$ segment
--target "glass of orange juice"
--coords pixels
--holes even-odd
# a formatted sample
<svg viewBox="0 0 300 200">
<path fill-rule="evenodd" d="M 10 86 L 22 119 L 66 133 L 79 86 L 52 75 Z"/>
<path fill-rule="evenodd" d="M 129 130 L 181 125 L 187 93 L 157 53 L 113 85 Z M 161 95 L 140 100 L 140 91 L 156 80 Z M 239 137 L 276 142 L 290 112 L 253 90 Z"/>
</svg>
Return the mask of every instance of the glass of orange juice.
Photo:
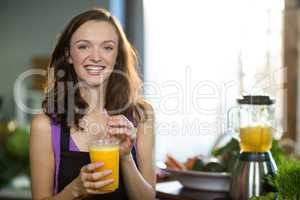
<svg viewBox="0 0 300 200">
<path fill-rule="evenodd" d="M 119 184 L 119 141 L 115 139 L 111 138 L 105 138 L 103 139 L 97 140 L 90 143 L 89 148 L 90 159 L 92 163 L 100 162 L 104 162 L 104 166 L 100 167 L 97 171 L 112 170 L 112 173 L 109 175 L 104 177 L 104 180 L 113 178 L 114 182 L 99 189 L 100 191 L 105 192 L 112 192 L 116 190 L 118 188 Z"/>
</svg>

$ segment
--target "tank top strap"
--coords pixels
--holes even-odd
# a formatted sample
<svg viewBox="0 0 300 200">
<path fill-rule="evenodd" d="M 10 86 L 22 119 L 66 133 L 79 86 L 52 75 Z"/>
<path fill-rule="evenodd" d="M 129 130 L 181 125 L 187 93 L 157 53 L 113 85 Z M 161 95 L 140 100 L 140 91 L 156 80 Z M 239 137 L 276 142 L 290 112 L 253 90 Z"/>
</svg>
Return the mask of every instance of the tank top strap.
<svg viewBox="0 0 300 200">
<path fill-rule="evenodd" d="M 69 127 L 65 126 L 66 125 L 61 125 L 61 135 L 60 144 L 61 152 L 69 152 L 70 136 L 69 131 Z"/>
</svg>

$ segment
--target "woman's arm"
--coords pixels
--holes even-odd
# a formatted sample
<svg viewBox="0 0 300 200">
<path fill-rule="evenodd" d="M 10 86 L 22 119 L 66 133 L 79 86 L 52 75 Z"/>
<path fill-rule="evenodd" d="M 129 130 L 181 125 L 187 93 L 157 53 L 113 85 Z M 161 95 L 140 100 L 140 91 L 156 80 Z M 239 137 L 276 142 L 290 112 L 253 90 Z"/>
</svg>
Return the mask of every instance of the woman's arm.
<svg viewBox="0 0 300 200">
<path fill-rule="evenodd" d="M 54 198 L 47 198 L 52 196 L 53 192 L 54 178 L 54 173 L 55 165 L 51 139 L 51 130 L 50 119 L 44 114 L 38 114 L 33 118 L 31 126 L 30 135 L 30 161 L 31 179 L 32 197 L 37 200 L 44 199 L 73 199 L 70 192 L 66 188 L 66 192 L 61 194 Z"/>
<path fill-rule="evenodd" d="M 153 109 L 150 104 L 146 104 L 145 106 L 148 118 L 143 123 L 139 124 L 137 132 L 137 160 L 139 169 L 138 170 L 130 153 L 128 156 L 123 156 L 120 161 L 122 166 L 122 170 L 124 178 L 125 184 L 129 198 L 133 200 L 138 200 L 142 199 L 146 200 L 155 199 L 155 191 L 156 177 L 155 173 L 154 144 L 155 140 L 154 125 L 154 113 Z"/>
<path fill-rule="evenodd" d="M 101 180 L 105 176 L 109 175 L 111 173 L 100 173 L 94 172 L 95 169 L 100 167 L 104 164 L 102 163 L 89 164 L 83 167 L 78 177 L 65 187 L 61 192 L 54 196 L 53 197 L 54 176 L 55 166 L 54 155 L 52 146 L 51 133 L 51 128 L 50 119 L 44 114 L 39 114 L 34 117 L 32 121 L 30 133 L 30 158 L 31 180 L 31 184 L 32 196 L 33 200 L 75 200 L 80 199 L 85 196 L 93 194 L 99 194 L 101 193 L 95 190 L 98 189 L 106 185 L 111 183 L 111 180 Z"/>
</svg>

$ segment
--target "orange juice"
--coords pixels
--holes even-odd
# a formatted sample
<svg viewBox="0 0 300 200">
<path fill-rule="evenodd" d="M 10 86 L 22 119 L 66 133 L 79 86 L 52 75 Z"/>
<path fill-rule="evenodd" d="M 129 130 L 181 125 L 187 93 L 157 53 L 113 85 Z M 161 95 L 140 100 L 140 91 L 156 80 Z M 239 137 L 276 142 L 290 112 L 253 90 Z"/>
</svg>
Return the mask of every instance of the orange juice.
<svg viewBox="0 0 300 200">
<path fill-rule="evenodd" d="M 245 152 L 265 152 L 270 150 L 272 145 L 272 136 L 271 127 L 269 126 L 263 126 L 257 125 L 259 126 L 240 128 L 240 137 L 241 143 L 240 141 L 241 150 Z"/>
<path fill-rule="evenodd" d="M 104 179 L 109 179 L 113 178 L 114 182 L 101 188 L 100 191 L 109 192 L 109 191 L 113 191 L 117 189 L 119 184 L 119 146 L 117 145 L 110 145 L 104 144 L 103 146 L 99 145 L 93 145 L 89 148 L 90 158 L 92 163 L 99 162 L 103 162 L 104 164 L 105 165 L 98 169 L 99 172 L 106 170 L 112 170 L 112 173 L 109 175 L 104 177 Z"/>
</svg>

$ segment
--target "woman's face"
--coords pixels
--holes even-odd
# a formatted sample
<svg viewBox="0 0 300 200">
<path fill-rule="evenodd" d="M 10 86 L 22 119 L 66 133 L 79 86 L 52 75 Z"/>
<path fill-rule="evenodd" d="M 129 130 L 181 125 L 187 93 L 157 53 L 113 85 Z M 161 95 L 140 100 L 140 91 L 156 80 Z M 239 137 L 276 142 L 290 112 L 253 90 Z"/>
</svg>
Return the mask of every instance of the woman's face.
<svg viewBox="0 0 300 200">
<path fill-rule="evenodd" d="M 80 26 L 74 33 L 71 38 L 69 62 L 74 65 L 74 69 L 79 79 L 80 80 L 85 82 L 91 86 L 98 86 L 108 79 L 114 67 L 118 53 L 118 36 L 114 27 L 110 23 L 103 21 L 88 21 Z"/>
</svg>

